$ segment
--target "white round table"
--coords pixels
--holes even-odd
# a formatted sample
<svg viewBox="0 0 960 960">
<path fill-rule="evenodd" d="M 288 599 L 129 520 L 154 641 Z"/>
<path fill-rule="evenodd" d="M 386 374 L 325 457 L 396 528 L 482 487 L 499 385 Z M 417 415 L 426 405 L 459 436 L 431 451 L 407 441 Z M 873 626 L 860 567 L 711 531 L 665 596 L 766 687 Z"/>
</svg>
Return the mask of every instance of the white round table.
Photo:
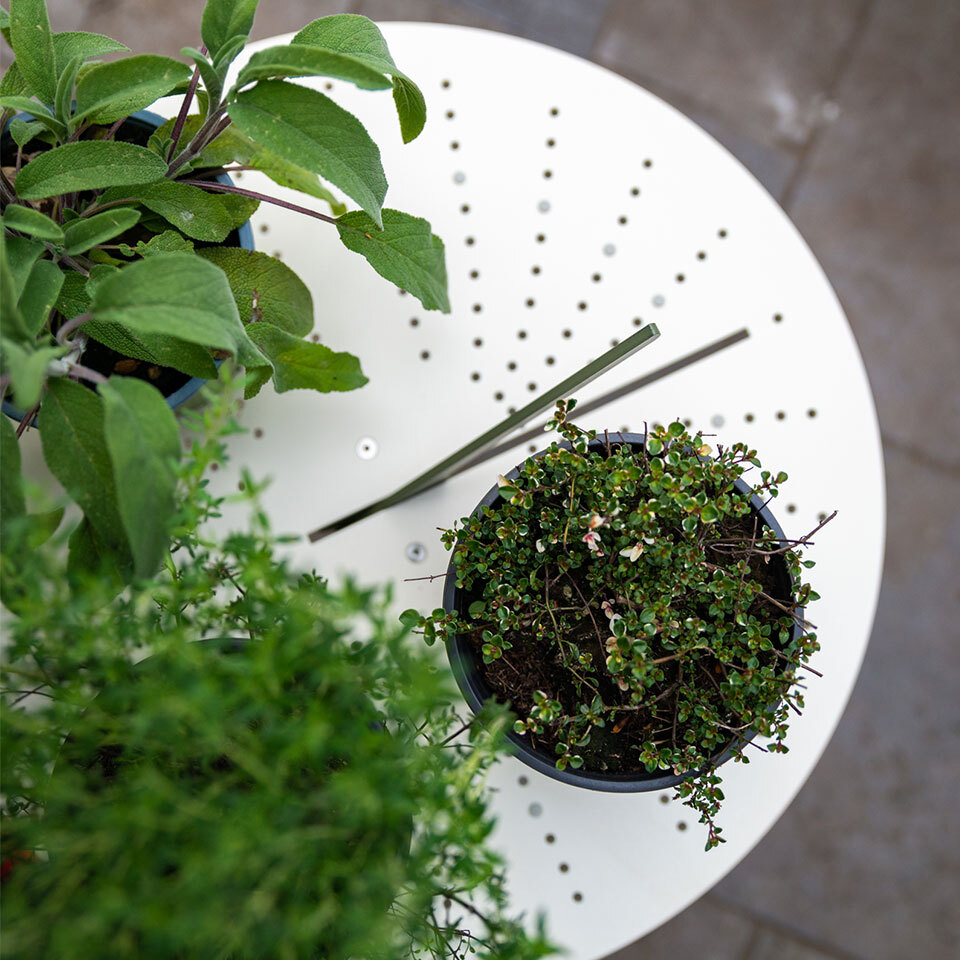
<svg viewBox="0 0 960 960">
<path fill-rule="evenodd" d="M 307 79 L 361 118 L 381 148 L 390 188 L 386 204 L 429 219 L 446 244 L 453 314 L 428 313 L 340 245 L 335 229 L 265 203 L 253 219 L 257 248 L 279 255 L 310 285 L 316 305 L 316 330 L 324 344 L 359 355 L 371 383 L 353 394 L 263 393 L 242 411 L 249 433 L 231 441 L 233 464 L 221 489 L 232 489 L 242 465 L 274 479 L 263 500 L 277 532 L 303 534 L 388 494 L 533 397 L 532 391 L 558 381 L 648 320 L 659 324 L 661 339 L 580 392 L 585 402 L 741 330 L 739 342 L 609 403 L 580 425 L 615 430 L 681 417 L 725 443 L 743 440 L 757 448 L 766 467 L 791 474 L 774 508 L 788 536 L 800 536 L 836 507 L 840 515 L 817 536 L 811 578 L 823 598 L 808 610 L 824 647 L 813 663 L 825 676 L 809 679 L 805 715 L 792 723 L 789 754 L 723 766 L 725 846 L 705 854 L 703 828 L 671 794 L 594 794 L 542 777 L 512 758 L 499 764 L 492 777 L 498 826 L 493 840 L 509 858 L 509 884 L 515 908 L 547 914 L 550 934 L 578 960 L 602 957 L 651 931 L 697 899 L 738 863 L 778 819 L 816 765 L 844 709 L 868 641 L 879 588 L 884 538 L 883 468 L 877 422 L 864 367 L 836 296 L 807 246 L 777 204 L 735 159 L 688 119 L 643 89 L 604 69 L 555 49 L 497 33 L 437 24 L 391 23 L 382 26 L 395 60 L 425 90 L 428 124 L 418 141 L 403 146 L 391 97 Z M 439 607 L 443 581 L 403 581 L 445 571 L 447 559 L 436 530 L 469 513 L 495 479 L 525 457 L 526 443 L 417 497 L 318 542 L 293 547 L 297 562 L 331 577 L 350 572 L 366 583 L 395 582 L 396 609 Z M 244 174 L 242 185 L 304 202 L 255 174 Z M 253 43 L 251 51 L 288 38 Z"/>
</svg>

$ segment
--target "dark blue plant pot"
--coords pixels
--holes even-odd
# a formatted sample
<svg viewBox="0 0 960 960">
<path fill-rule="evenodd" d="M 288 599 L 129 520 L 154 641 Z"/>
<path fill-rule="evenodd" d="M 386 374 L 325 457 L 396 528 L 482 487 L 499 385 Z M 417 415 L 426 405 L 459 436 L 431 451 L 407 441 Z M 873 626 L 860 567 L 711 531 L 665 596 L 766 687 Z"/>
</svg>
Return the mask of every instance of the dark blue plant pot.
<svg viewBox="0 0 960 960">
<path fill-rule="evenodd" d="M 181 405 L 196 393 L 207 380 L 195 377 L 190 379 L 164 399 L 171 410 Z M 230 234 L 225 242 L 226 245 L 235 245 L 248 250 L 255 250 L 252 228 L 248 222 Z M 142 110 L 130 116 L 126 123 L 140 122 L 145 129 L 151 131 L 164 123 L 166 119 L 150 111 Z M 5 399 L 2 404 L 2 412 L 19 422 L 23 418 L 23 412 Z M 233 181 L 226 173 L 215 178 L 218 183 L 231 185 Z M 33 119 L 29 113 L 21 113 L 16 116 L 26 119 Z M 215 364 L 219 367 L 221 360 L 217 360 Z M 36 417 L 31 425 L 36 427 Z"/>
<path fill-rule="evenodd" d="M 553 755 L 533 747 L 521 736 L 510 730 L 506 736 L 517 759 L 545 776 L 575 786 L 596 791 L 621 793 L 658 791 L 676 786 L 684 780 L 696 777 L 698 770 L 681 775 L 659 771 L 628 774 L 610 774 L 580 769 L 557 769 Z M 471 709 L 476 713 L 485 701 L 494 696 L 482 677 L 477 656 L 465 638 L 459 636 L 445 642 L 448 659 L 457 684 Z M 443 607 L 448 612 L 456 611 L 466 619 L 467 594 L 456 586 L 456 565 L 452 557 L 448 567 L 443 596 Z M 763 523 L 771 529 L 779 540 L 785 540 L 785 534 L 771 511 L 754 494 L 751 504 Z M 628 444 L 642 449 L 646 440 L 645 434 L 621 433 L 609 434 L 610 442 Z M 716 768 L 731 758 L 742 745 L 732 740 L 713 756 L 711 767 Z M 500 500 L 499 487 L 495 485 L 486 494 L 473 512 L 473 516 L 479 516 L 482 508 L 492 506 Z M 751 486 L 741 479 L 735 482 L 739 492 L 748 492 Z M 505 475 L 508 480 L 519 476 L 521 464 Z M 801 627 L 795 622 L 792 640 L 800 637 Z M 785 588 L 791 584 L 789 573 L 784 564 Z M 603 447 L 604 441 L 597 439 L 590 444 L 592 448 Z M 525 459 L 537 459 L 548 451 L 543 450 Z M 741 740 L 752 740 L 756 732 L 750 731 Z M 800 608 L 797 613 L 802 617 L 804 611 Z"/>
</svg>

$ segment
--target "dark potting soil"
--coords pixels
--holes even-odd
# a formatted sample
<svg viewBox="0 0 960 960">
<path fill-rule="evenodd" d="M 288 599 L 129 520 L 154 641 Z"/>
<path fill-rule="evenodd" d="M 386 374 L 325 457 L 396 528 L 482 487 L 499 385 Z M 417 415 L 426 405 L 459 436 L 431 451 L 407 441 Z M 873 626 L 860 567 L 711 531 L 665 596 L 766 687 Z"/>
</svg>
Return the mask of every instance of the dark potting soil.
<svg viewBox="0 0 960 960">
<path fill-rule="evenodd" d="M 533 691 L 541 691 L 561 704 L 565 714 L 575 713 L 578 704 L 589 700 L 589 690 L 578 693 L 575 679 L 559 660 L 557 648 L 550 640 L 516 632 L 508 637 L 513 646 L 494 662 L 485 665 L 480 651 L 482 641 L 478 631 L 464 636 L 474 651 L 475 666 L 490 693 L 501 703 L 508 703 L 519 717 L 526 717 L 534 704 Z M 647 740 L 664 740 L 681 744 L 690 722 L 673 722 L 679 695 L 667 693 L 652 709 L 623 713 L 616 724 L 592 729 L 589 744 L 575 749 L 585 762 L 580 771 L 618 775 L 645 774 L 647 769 L 639 762 L 637 747 Z M 610 631 L 598 598 L 591 607 L 593 617 L 584 613 L 566 636 L 584 650 L 594 652 L 594 662 L 602 666 L 608 654 L 604 645 Z M 786 562 L 781 556 L 770 557 L 767 564 L 762 557 L 753 556 L 747 576 L 760 584 L 763 592 L 785 604 L 790 604 L 791 581 Z M 586 583 L 582 569 L 572 571 L 549 583 L 550 605 L 569 606 L 572 600 L 563 593 L 564 586 L 576 585 L 585 597 L 596 591 Z M 705 652 L 696 664 L 701 684 L 715 687 L 711 701 L 717 707 L 721 702 L 719 683 L 724 677 L 724 666 Z M 603 668 L 591 677 L 605 704 L 626 704 L 630 694 L 621 690 Z M 718 530 L 721 539 L 746 538 L 748 543 L 754 531 L 755 512 L 743 518 L 729 519 Z M 561 740 L 546 727 L 544 735 L 525 734 L 519 738 L 554 763 L 556 744 Z M 749 610 L 763 623 L 775 624 L 785 613 L 760 597 Z M 665 692 L 678 680 L 679 664 L 673 661 L 663 664 L 665 679 L 649 691 L 654 697 Z M 459 608 L 465 611 L 471 602 L 482 597 L 482 585 L 464 597 Z M 685 615 L 695 615 L 709 621 L 708 600 L 700 609 L 690 606 Z M 773 652 L 757 654 L 763 667 L 775 658 Z M 738 562 L 744 554 L 724 554 L 731 566 Z M 726 722 L 735 727 L 737 718 L 728 716 Z M 757 527 L 758 537 L 764 526 L 760 520 Z"/>
</svg>

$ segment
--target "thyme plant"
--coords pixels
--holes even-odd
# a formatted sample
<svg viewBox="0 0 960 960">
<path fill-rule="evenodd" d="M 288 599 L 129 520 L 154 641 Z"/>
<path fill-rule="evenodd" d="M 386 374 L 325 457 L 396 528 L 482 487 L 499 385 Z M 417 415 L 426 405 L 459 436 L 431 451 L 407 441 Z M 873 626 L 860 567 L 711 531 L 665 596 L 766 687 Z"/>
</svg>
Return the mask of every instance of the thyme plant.
<svg viewBox="0 0 960 960">
<path fill-rule="evenodd" d="M 557 768 L 621 774 L 667 771 L 683 777 L 676 792 L 707 826 L 707 850 L 724 841 L 715 820 L 724 796 L 715 763 L 730 743 L 736 760 L 748 762 L 745 749 L 755 733 L 771 739 L 766 751 L 785 753 L 789 712 L 799 712 L 804 700 L 797 677 L 819 645 L 801 611 L 818 596 L 800 576 L 814 562 L 800 557 L 811 535 L 782 544 L 751 507 L 751 497 L 774 499 L 788 475 L 762 470 L 756 451 L 741 442 L 712 451 L 700 432 L 692 436 L 680 421 L 652 428 L 638 447 L 582 429 L 567 419 L 576 401 L 560 402 L 547 429 L 557 429 L 567 442 L 553 443 L 543 456 L 526 460 L 516 477 L 499 479 L 500 501 L 443 532 L 442 540 L 453 553 L 459 608 L 418 619 L 428 642 L 461 634 L 470 642 L 486 685 L 516 711 L 515 734 L 531 747 L 553 754 Z M 745 492 L 735 485 L 749 470 L 756 478 Z"/>
<path fill-rule="evenodd" d="M 256 503 L 257 484 L 247 478 L 253 520 L 248 531 L 220 537 L 200 532 L 221 504 L 207 491 L 206 471 L 223 457 L 222 436 L 232 417 L 222 396 L 201 416 L 187 415 L 199 432 L 179 468 L 176 522 L 166 564 L 156 577 L 140 579 L 117 596 L 106 576 L 65 569 L 60 541 L 38 544 L 37 527 L 22 511 L 4 513 L 2 564 L 7 643 L 0 671 L 2 731 L 3 956 L 119 960 L 186 958 L 353 960 L 483 957 L 532 960 L 550 952 L 542 930 L 528 935 L 507 908 L 501 860 L 484 844 L 492 826 L 482 785 L 509 719 L 494 710 L 461 747 L 451 741 L 464 725 L 451 708 L 448 680 L 386 611 L 387 593 L 350 584 L 331 589 L 315 574 L 297 574 L 275 555 L 275 541 Z M 3 457 L 4 490 L 14 497 L 20 485 L 12 458 Z"/>
<path fill-rule="evenodd" d="M 258 51 L 237 67 L 252 27 L 258 0 L 206 0 L 197 47 L 184 47 L 182 61 L 149 53 L 100 62 L 129 48 L 106 36 L 83 32 L 52 32 L 44 0 L 11 0 L 9 15 L 0 8 L 0 27 L 15 56 L 0 81 L 0 128 L 3 132 L 0 202 L 0 393 L 23 413 L 19 433 L 38 417 L 47 464 L 88 516 L 87 552 L 110 553 L 125 576 L 145 570 L 131 555 L 130 530 L 117 523 L 117 488 L 125 482 L 95 450 L 78 450 L 69 437 L 89 438 L 95 448 L 103 445 L 107 382 L 135 378 L 170 395 L 192 377 L 213 378 L 217 362 L 229 356 L 246 369 L 245 395 L 252 398 L 271 379 L 276 390 L 347 391 L 367 383 L 357 357 L 311 340 L 315 314 L 310 291 L 297 274 L 277 258 L 237 247 L 235 232 L 262 203 L 275 204 L 319 221 L 318 229 L 335 229 L 346 249 L 364 256 L 378 273 L 420 299 L 425 308 L 449 312 L 443 244 L 424 220 L 384 206 L 387 184 L 378 148 L 358 119 L 320 92 L 293 81 L 306 77 L 331 77 L 366 90 L 392 90 L 405 143 L 417 137 L 427 120 L 424 99 L 416 84 L 397 67 L 378 28 L 364 16 L 338 15 L 313 20 L 291 42 Z M 216 178 L 249 171 L 329 206 L 331 213 Z M 151 133 L 133 115 L 170 94 L 182 97 L 179 113 Z M 142 394 L 129 393 L 127 403 L 144 415 Z M 340 191 L 360 208 L 349 211 L 332 190 Z M 153 454 L 166 455 L 148 434 L 145 439 Z M 72 391 L 75 382 L 97 390 Z"/>
</svg>

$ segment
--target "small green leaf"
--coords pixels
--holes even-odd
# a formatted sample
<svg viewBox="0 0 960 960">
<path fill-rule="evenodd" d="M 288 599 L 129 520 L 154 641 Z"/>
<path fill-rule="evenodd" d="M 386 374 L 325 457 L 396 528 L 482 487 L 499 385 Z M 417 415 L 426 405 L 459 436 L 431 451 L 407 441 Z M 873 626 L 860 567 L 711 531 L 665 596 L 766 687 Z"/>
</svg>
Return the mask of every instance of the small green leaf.
<svg viewBox="0 0 960 960">
<path fill-rule="evenodd" d="M 57 302 L 64 280 L 64 272 L 50 260 L 39 260 L 34 263 L 19 302 L 20 313 L 29 332 L 35 337 L 43 328 L 51 311 Z"/>
<path fill-rule="evenodd" d="M 30 515 L 31 529 L 28 542 L 31 549 L 35 549 L 47 541 L 56 531 L 62 521 L 65 511 L 63 507 Z"/>
<path fill-rule="evenodd" d="M 195 248 L 193 243 L 174 230 L 166 230 L 154 236 L 148 242 L 138 241 L 135 249 L 130 249 L 130 255 L 138 254 L 144 258 L 166 252 L 173 252 L 192 253 Z"/>
<path fill-rule="evenodd" d="M 10 340 L 2 339 L 3 359 L 3 368 L 6 375 L 10 377 L 13 389 L 14 401 L 21 410 L 30 410 L 39 399 L 50 361 L 67 353 L 69 349 L 62 347 L 39 347 L 35 349 L 25 348 Z"/>
<path fill-rule="evenodd" d="M 416 296 L 426 309 L 438 309 L 445 313 L 450 313 L 443 241 L 432 233 L 429 222 L 395 210 L 383 209 L 383 229 L 379 231 L 369 217 L 359 211 L 352 211 L 339 218 L 337 224 L 342 242 L 347 248 L 364 256 L 381 276 Z"/>
<path fill-rule="evenodd" d="M 63 230 L 56 222 L 46 215 L 31 207 L 17 204 L 9 204 L 3 212 L 3 225 L 7 227 L 40 239 L 61 242 L 63 238 Z"/>
<path fill-rule="evenodd" d="M 83 61 L 109 53 L 129 51 L 129 47 L 104 35 L 80 31 L 55 32 L 53 39 L 56 69 L 58 75 L 62 72 L 65 66 L 75 56 L 80 56 Z"/>
<path fill-rule="evenodd" d="M 412 628 L 418 625 L 421 619 L 419 612 L 415 609 L 411 608 L 403 611 L 399 616 L 399 622 L 404 626 L 408 628 Z"/>
<path fill-rule="evenodd" d="M 86 252 L 90 248 L 122 234 L 133 227 L 141 217 L 139 211 L 131 208 L 118 207 L 87 218 L 78 218 L 67 224 L 64 230 L 64 242 L 65 252 L 69 255 Z"/>
<path fill-rule="evenodd" d="M 55 100 L 55 115 L 61 123 L 67 124 L 71 117 L 74 87 L 78 71 L 82 62 L 82 56 L 75 55 L 64 68 L 58 79 Z"/>
<path fill-rule="evenodd" d="M 238 36 L 249 36 L 257 7 L 257 0 L 207 0 L 201 19 L 201 37 L 211 57 L 215 60 L 222 49 L 229 44 Z"/>
<path fill-rule="evenodd" d="M 85 118 L 96 123 L 111 123 L 147 107 L 191 76 L 189 66 L 171 58 L 150 54 L 143 54 L 100 65 L 86 73 L 77 83 L 75 119 Z"/>
<path fill-rule="evenodd" d="M 311 389 L 319 392 L 346 391 L 360 388 L 369 381 L 361 371 L 359 360 L 347 352 L 335 352 L 323 345 L 299 339 L 267 323 L 255 323 L 248 326 L 247 331 L 252 339 L 272 361 L 274 368 L 274 382 L 277 392 L 281 393 L 293 389 Z"/>
<path fill-rule="evenodd" d="M 235 299 L 241 320 L 246 323 L 263 321 L 296 336 L 305 336 L 313 329 L 314 318 L 312 297 L 307 287 L 294 271 L 281 261 L 264 253 L 233 247 L 209 247 L 197 251 L 199 255 L 220 267 L 226 275 Z"/>
<path fill-rule="evenodd" d="M 664 448 L 662 441 L 654 437 L 649 437 L 646 444 L 648 453 L 655 456 L 661 454 Z"/>
<path fill-rule="evenodd" d="M 216 378 L 216 366 L 208 348 L 163 334 L 150 334 L 131 331 L 117 324 L 89 320 L 83 327 L 85 333 L 92 339 L 125 356 L 159 366 L 172 368 L 190 376 L 205 379 Z"/>
<path fill-rule="evenodd" d="M 72 270 L 65 273 L 63 283 L 54 308 L 67 320 L 87 311 L 89 306 L 89 297 L 85 290 L 87 278 L 78 272 Z"/>
<path fill-rule="evenodd" d="M 34 121 L 27 121 L 18 116 L 11 119 L 8 130 L 11 136 L 16 144 L 22 148 L 28 144 L 35 138 L 40 135 L 45 128 L 41 123 Z"/>
<path fill-rule="evenodd" d="M 241 131 L 281 158 L 320 175 L 350 196 L 380 225 L 382 204 L 387 187 L 378 148 L 357 119 L 318 91 L 280 80 L 266 80 L 239 94 L 228 110 L 230 117 Z"/>
<path fill-rule="evenodd" d="M 207 93 L 209 103 L 219 104 L 223 90 L 223 83 L 213 64 L 202 52 L 191 47 L 184 47 L 181 51 L 181 55 L 189 57 L 193 60 Z M 190 138 L 185 135 L 185 130 L 181 130 L 181 135 L 177 145 L 188 143 Z"/>
<path fill-rule="evenodd" d="M 18 294 L 15 289 L 15 280 L 8 250 L 9 241 L 15 238 L 8 238 L 3 230 L 0 230 L 0 335 L 18 341 L 28 341 L 32 339 L 18 308 Z"/>
<path fill-rule="evenodd" d="M 16 179 L 15 185 L 18 195 L 25 199 L 41 199 L 59 194 L 124 185 L 148 183 L 163 177 L 166 171 L 166 163 L 158 156 L 144 147 L 125 142 L 89 140 L 67 143 L 39 155 L 22 169 Z"/>
<path fill-rule="evenodd" d="M 233 229 L 237 229 L 247 222 L 256 211 L 260 203 L 258 199 L 249 197 L 239 194 L 221 192 L 216 195 L 226 210 Z"/>
<path fill-rule="evenodd" d="M 117 378 L 98 386 L 104 405 L 104 436 L 113 470 L 119 511 L 133 555 L 135 576 L 149 577 L 156 571 L 167 548 L 170 525 L 176 504 L 174 495 L 176 480 L 174 467 L 181 453 L 175 417 L 158 390 L 143 381 L 130 378 Z"/>
<path fill-rule="evenodd" d="M 10 0 L 10 39 L 19 67 L 31 90 L 42 102 L 53 103 L 56 89 L 55 55 L 52 35 L 45 0 Z"/>
<path fill-rule="evenodd" d="M 29 96 L 29 85 L 26 79 L 20 71 L 15 61 L 10 64 L 0 80 L 0 98 L 4 98 L 10 96 Z"/>
<path fill-rule="evenodd" d="M 54 134 L 60 141 L 67 136 L 67 127 L 54 117 L 53 113 L 44 105 L 25 96 L 13 96 L 5 95 L 0 98 L 0 106 L 6 109 L 11 109 L 24 112 L 35 118 L 40 123 Z"/>
<path fill-rule="evenodd" d="M 346 54 L 380 72 L 390 75 L 394 78 L 394 100 L 400 121 L 402 137 L 405 143 L 415 139 L 423 129 L 426 117 L 425 101 L 421 92 L 415 83 L 397 69 L 381 32 L 374 22 L 361 15 L 342 14 L 319 18 L 301 29 L 293 38 L 293 44 L 307 44 Z"/>
<path fill-rule="evenodd" d="M 108 580 L 116 591 L 130 578 L 132 563 L 128 546 L 122 546 L 114 550 L 105 545 L 94 529 L 88 517 L 84 516 L 69 538 L 69 549 L 67 569 L 68 577 L 73 581 L 96 577 L 99 581 Z"/>
<path fill-rule="evenodd" d="M 709 503 L 700 510 L 700 520 L 705 524 L 715 523 L 720 518 L 720 512 L 714 504 Z"/>
<path fill-rule="evenodd" d="M 385 78 L 382 72 L 351 56 L 305 44 L 294 44 L 269 48 L 253 54 L 240 72 L 237 82 L 238 87 L 254 81 L 269 78 L 323 76 L 349 81 L 362 89 L 374 90 L 391 88 L 391 82 Z"/>
<path fill-rule="evenodd" d="M 41 241 L 30 238 L 5 237 L 4 243 L 5 255 L 10 275 L 5 284 L 14 301 L 18 301 L 26 284 L 34 263 L 46 249 Z"/>
<path fill-rule="evenodd" d="M 230 65 L 244 48 L 248 39 L 248 35 L 238 35 L 223 45 L 213 60 L 213 65 L 218 74 L 221 78 L 225 79 L 227 73 Z"/>
<path fill-rule="evenodd" d="M 682 527 L 685 532 L 689 533 L 693 533 L 697 530 L 698 524 L 698 518 L 695 516 L 685 516 L 682 521 Z"/>
<path fill-rule="evenodd" d="M 211 242 L 222 242 L 233 228 L 232 219 L 220 197 L 197 187 L 162 178 L 145 186 L 128 189 L 116 188 L 103 196 L 100 202 L 108 202 L 122 194 L 136 200 L 165 219 L 183 233 L 194 239 Z"/>
<path fill-rule="evenodd" d="M 400 122 L 403 142 L 408 143 L 415 139 L 422 131 L 426 121 L 426 106 L 424 97 L 420 89 L 413 81 L 397 72 L 394 76 L 394 85 L 393 98 Z"/>
<path fill-rule="evenodd" d="M 104 413 L 102 400 L 86 387 L 65 378 L 55 378 L 50 381 L 40 409 L 39 422 L 43 454 L 48 467 L 70 496 L 84 512 L 89 522 L 91 535 L 100 555 L 117 557 L 121 568 L 129 565 L 129 549 L 116 502 L 116 494 L 112 468 L 104 436 Z"/>
<path fill-rule="evenodd" d="M 23 516 L 26 510 L 21 477 L 21 462 L 19 446 L 13 426 L 7 416 L 0 414 L 0 548 L 6 543 L 8 530 L 10 522 Z"/>
</svg>

